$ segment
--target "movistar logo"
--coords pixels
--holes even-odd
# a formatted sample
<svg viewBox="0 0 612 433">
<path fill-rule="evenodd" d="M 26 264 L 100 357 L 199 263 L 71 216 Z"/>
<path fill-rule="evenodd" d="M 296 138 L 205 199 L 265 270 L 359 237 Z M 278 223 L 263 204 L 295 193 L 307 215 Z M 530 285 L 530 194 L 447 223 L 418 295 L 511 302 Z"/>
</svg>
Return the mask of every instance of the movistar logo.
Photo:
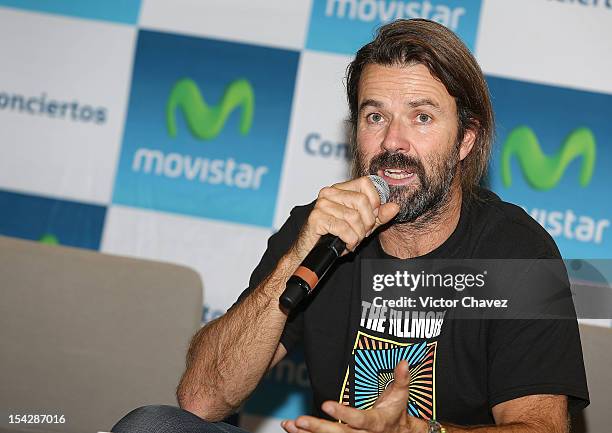
<svg viewBox="0 0 612 433">
<path fill-rule="evenodd" d="M 44 244 L 51 245 L 59 245 L 60 243 L 58 239 L 55 235 L 49 233 L 45 233 L 39 240 L 39 242 Z"/>
<path fill-rule="evenodd" d="M 200 139 L 207 140 L 215 138 L 223 129 L 229 115 L 237 108 L 241 109 L 241 113 L 239 129 L 242 135 L 246 135 L 251 128 L 253 119 L 255 99 L 252 85 L 245 79 L 239 79 L 230 83 L 226 88 L 219 104 L 213 106 L 208 104 L 204 99 L 197 85 L 193 80 L 186 78 L 178 81 L 171 90 L 166 109 L 167 126 L 169 135 L 174 138 L 177 134 L 176 119 L 176 113 L 178 108 L 182 109 L 191 134 Z"/>
<path fill-rule="evenodd" d="M 512 185 L 511 168 L 511 158 L 516 155 L 527 183 L 533 188 L 539 190 L 548 190 L 556 186 L 562 177 L 568 165 L 576 158 L 582 157 L 579 181 L 581 186 L 585 187 L 590 183 L 594 170 L 596 155 L 596 144 L 594 136 L 590 130 L 583 127 L 575 129 L 567 136 L 559 150 L 553 155 L 549 156 L 543 153 L 536 135 L 529 127 L 523 126 L 513 129 L 503 146 L 501 161 L 501 173 L 504 186 L 508 187 Z"/>
</svg>

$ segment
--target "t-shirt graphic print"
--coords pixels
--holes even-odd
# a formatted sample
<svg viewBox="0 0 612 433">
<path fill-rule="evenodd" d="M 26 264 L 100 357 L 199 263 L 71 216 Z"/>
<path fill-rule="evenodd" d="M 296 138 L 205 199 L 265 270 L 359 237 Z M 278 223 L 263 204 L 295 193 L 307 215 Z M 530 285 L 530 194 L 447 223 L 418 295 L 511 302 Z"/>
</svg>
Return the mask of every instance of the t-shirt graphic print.
<svg viewBox="0 0 612 433">
<path fill-rule="evenodd" d="M 360 323 L 345 375 L 340 398 L 340 403 L 364 410 L 371 408 L 379 397 L 394 380 L 394 368 L 402 359 L 408 362 L 410 373 L 410 387 L 407 410 L 410 415 L 427 420 L 436 418 L 436 397 L 435 392 L 437 341 L 441 331 L 445 313 L 438 311 L 402 311 L 374 305 L 366 301 L 362 301 L 362 311 Z"/>
</svg>

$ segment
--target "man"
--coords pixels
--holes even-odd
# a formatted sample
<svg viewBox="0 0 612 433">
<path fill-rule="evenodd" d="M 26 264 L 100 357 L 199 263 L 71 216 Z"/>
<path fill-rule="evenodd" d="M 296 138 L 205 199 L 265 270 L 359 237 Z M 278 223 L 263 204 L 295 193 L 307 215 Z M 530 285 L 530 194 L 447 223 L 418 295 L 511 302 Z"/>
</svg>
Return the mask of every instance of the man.
<svg viewBox="0 0 612 433">
<path fill-rule="evenodd" d="M 249 287 L 226 314 L 198 331 L 189 348 L 187 367 L 176 393 L 182 410 L 156 407 L 139 409 L 120 422 L 113 432 L 134 431 L 151 422 L 185 431 L 227 431 L 228 425 L 214 424 L 238 408 L 270 368 L 277 364 L 298 341 L 303 342 L 318 415 L 283 421 L 282 426 L 289 433 L 350 432 L 354 431 L 422 433 L 429 432 L 567 432 L 569 408 L 582 408 L 589 402 L 576 322 L 571 320 L 468 320 L 444 322 L 435 336 L 392 339 L 377 336 L 364 325 L 359 278 L 361 260 L 369 258 L 559 258 L 559 253 L 551 237 L 522 210 L 477 187 L 488 163 L 493 133 L 493 116 L 486 83 L 474 58 L 458 38 L 443 26 L 424 20 L 400 20 L 381 27 L 375 40 L 360 49 L 348 70 L 347 88 L 355 158 L 352 180 L 321 189 L 316 202 L 294 209 L 288 221 L 269 241 L 267 250 L 251 278 Z M 321 236 L 329 233 L 341 237 L 348 249 L 318 286 L 316 294 L 288 317 L 277 303 L 287 281 Z M 367 393 L 361 356 L 373 359 L 394 350 L 403 354 L 389 372 L 378 367 L 372 374 L 387 378 L 385 392 Z M 379 174 L 391 188 L 390 202 L 382 205 L 367 174 Z"/>
</svg>

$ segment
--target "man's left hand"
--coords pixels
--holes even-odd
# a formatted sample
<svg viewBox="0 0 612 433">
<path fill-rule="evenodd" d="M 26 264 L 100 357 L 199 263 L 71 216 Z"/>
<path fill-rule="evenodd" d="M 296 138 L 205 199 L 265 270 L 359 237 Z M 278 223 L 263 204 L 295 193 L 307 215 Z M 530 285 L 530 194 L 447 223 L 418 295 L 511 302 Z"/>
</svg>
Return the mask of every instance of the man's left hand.
<svg viewBox="0 0 612 433">
<path fill-rule="evenodd" d="M 289 433 L 355 433 L 359 430 L 359 433 L 426 433 L 428 428 L 426 421 L 407 415 L 407 406 L 409 394 L 410 373 L 407 361 L 402 361 L 394 368 L 394 380 L 376 401 L 371 409 L 365 410 L 360 410 L 331 401 L 326 401 L 322 406 L 323 411 L 342 422 L 334 422 L 310 416 L 301 416 L 294 420 L 282 421 L 281 426 Z"/>
</svg>

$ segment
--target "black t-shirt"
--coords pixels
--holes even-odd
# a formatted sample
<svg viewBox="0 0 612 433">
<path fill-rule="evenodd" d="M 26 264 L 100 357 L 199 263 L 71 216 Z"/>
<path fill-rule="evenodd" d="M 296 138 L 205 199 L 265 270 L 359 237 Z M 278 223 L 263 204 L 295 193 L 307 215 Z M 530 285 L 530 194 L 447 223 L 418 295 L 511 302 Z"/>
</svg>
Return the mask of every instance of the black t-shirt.
<svg viewBox="0 0 612 433">
<path fill-rule="evenodd" d="M 589 402 L 578 327 L 575 320 L 509 319 L 444 321 L 437 337 L 397 341 L 377 335 L 360 326 L 362 307 L 360 285 L 360 261 L 369 258 L 392 258 L 383 251 L 377 235 L 364 240 L 355 253 L 341 257 L 318 285 L 315 294 L 289 317 L 280 341 L 288 351 L 302 341 L 314 396 L 314 407 L 318 416 L 325 416 L 319 409 L 324 400 L 334 400 L 362 408 L 369 407 L 388 380 L 398 359 L 408 359 L 411 367 L 411 390 L 408 408 L 412 415 L 460 425 L 494 424 L 491 408 L 499 403 L 526 395 L 543 394 L 569 395 L 570 410 L 583 409 Z M 464 200 L 457 228 L 442 245 L 421 258 L 462 258 L 485 259 L 560 258 L 559 251 L 549 234 L 519 207 L 502 201 L 490 191 L 478 190 L 479 200 Z M 281 256 L 290 248 L 313 206 L 312 204 L 293 208 L 290 217 L 280 230 L 269 239 L 267 250 L 251 277 L 249 287 L 241 295 L 238 302 L 250 293 L 272 270 Z"/>
</svg>

